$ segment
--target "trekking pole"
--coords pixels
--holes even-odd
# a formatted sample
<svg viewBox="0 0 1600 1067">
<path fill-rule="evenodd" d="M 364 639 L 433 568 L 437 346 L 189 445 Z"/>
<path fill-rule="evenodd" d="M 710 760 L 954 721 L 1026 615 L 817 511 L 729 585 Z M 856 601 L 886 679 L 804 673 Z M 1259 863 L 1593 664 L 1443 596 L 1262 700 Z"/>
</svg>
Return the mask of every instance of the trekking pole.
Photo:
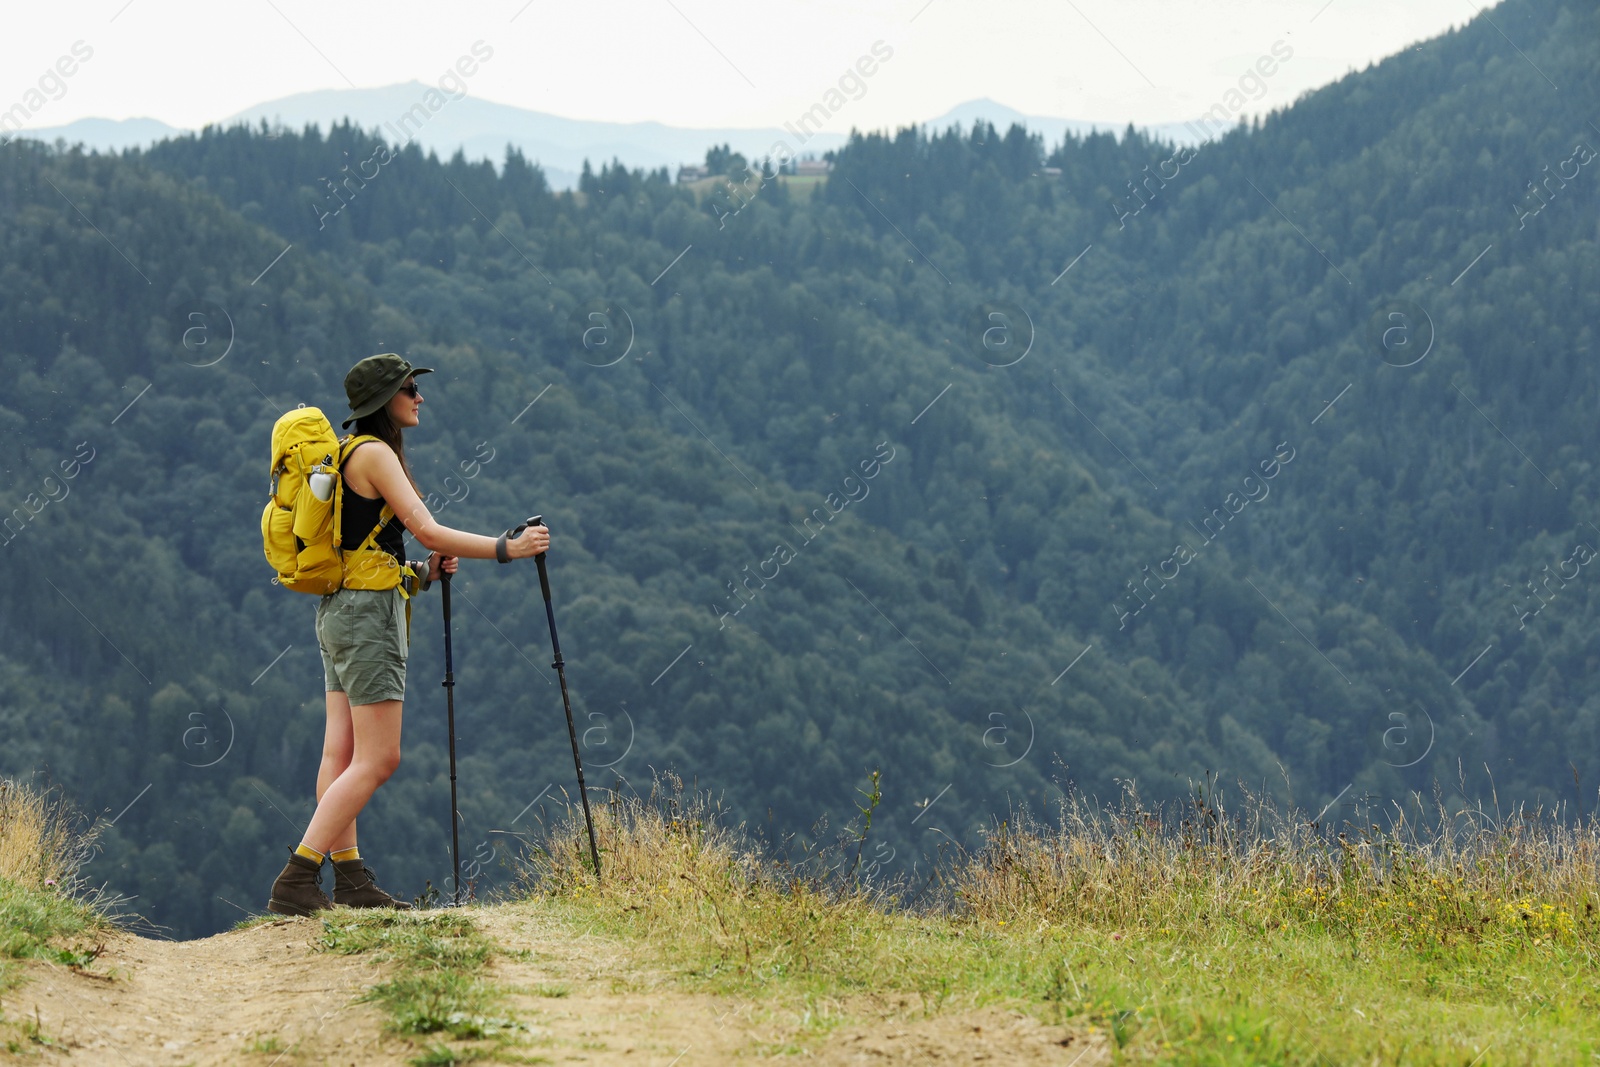
<svg viewBox="0 0 1600 1067">
<path fill-rule="evenodd" d="M 457 793 L 456 735 L 453 696 L 454 683 L 453 672 L 451 613 L 451 573 L 443 572 L 442 604 L 445 650 L 445 674 L 442 684 L 447 694 L 447 716 L 450 788 L 451 792 L 451 806 L 454 906 L 461 904 L 459 845 L 459 817 Z"/>
<path fill-rule="evenodd" d="M 602 877 L 596 838 L 589 806 L 568 690 L 564 673 L 564 664 L 559 647 L 544 552 L 535 556 L 552 642 L 553 654 L 552 668 L 557 671 L 567 722 L 579 789 L 597 881 Z M 544 525 L 541 516 L 536 515 L 507 533 L 508 540 L 519 536 L 527 527 Z"/>
</svg>

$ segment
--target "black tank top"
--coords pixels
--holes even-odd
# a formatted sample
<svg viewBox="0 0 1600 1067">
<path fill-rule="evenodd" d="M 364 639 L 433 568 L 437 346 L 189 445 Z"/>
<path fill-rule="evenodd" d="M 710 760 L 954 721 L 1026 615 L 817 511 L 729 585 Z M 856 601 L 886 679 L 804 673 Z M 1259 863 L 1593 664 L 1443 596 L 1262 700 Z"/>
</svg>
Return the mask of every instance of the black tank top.
<svg viewBox="0 0 1600 1067">
<path fill-rule="evenodd" d="M 368 498 L 356 492 L 346 478 L 344 486 L 341 547 L 347 550 L 357 550 L 378 522 L 385 502 L 382 498 Z M 402 524 L 394 516 L 377 536 L 376 545 L 393 556 L 400 563 L 404 563 L 404 536 Z"/>
</svg>

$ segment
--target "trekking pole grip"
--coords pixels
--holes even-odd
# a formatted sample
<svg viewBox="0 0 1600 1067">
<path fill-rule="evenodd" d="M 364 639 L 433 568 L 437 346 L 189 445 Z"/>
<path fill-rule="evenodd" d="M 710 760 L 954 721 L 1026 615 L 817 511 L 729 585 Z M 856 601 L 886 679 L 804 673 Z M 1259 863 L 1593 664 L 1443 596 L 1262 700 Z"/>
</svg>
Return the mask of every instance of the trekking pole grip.
<svg viewBox="0 0 1600 1067">
<path fill-rule="evenodd" d="M 548 606 L 551 600 L 551 594 L 546 566 L 545 553 L 541 552 L 534 557 L 538 570 L 542 596 Z M 545 526 L 541 515 L 534 515 L 505 534 L 507 540 L 516 538 L 527 528 L 535 526 Z"/>
<path fill-rule="evenodd" d="M 552 599 L 546 562 L 546 553 L 542 552 L 533 556 L 537 567 L 544 604 L 551 633 L 553 656 L 552 667 L 559 670 L 563 664 L 554 618 Z M 527 521 L 526 526 L 544 525 L 540 516 L 534 516 Z"/>
</svg>

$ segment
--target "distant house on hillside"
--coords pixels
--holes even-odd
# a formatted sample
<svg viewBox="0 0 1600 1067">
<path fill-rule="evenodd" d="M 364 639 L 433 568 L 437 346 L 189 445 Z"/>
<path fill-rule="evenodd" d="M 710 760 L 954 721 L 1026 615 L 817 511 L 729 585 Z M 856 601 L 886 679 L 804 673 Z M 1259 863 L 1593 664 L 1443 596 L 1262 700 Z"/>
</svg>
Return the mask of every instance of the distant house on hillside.
<svg viewBox="0 0 1600 1067">
<path fill-rule="evenodd" d="M 699 165 L 680 165 L 676 181 L 680 184 L 688 183 L 708 177 L 708 171 L 706 167 Z"/>
<path fill-rule="evenodd" d="M 825 176 L 832 170 L 832 164 L 824 160 L 801 160 L 796 163 L 794 172 L 796 176 L 813 176 L 818 177 Z"/>
</svg>

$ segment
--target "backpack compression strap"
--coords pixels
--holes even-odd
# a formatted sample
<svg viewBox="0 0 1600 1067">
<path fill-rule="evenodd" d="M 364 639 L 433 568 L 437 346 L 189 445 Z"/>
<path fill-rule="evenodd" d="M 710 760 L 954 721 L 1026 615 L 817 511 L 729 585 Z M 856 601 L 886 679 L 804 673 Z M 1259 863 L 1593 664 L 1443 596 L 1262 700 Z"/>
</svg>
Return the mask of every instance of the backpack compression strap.
<svg viewBox="0 0 1600 1067">
<path fill-rule="evenodd" d="M 380 533 L 395 514 L 386 502 L 381 510 L 379 519 L 360 546 L 354 551 L 359 554 L 375 546 L 376 540 Z"/>
</svg>

